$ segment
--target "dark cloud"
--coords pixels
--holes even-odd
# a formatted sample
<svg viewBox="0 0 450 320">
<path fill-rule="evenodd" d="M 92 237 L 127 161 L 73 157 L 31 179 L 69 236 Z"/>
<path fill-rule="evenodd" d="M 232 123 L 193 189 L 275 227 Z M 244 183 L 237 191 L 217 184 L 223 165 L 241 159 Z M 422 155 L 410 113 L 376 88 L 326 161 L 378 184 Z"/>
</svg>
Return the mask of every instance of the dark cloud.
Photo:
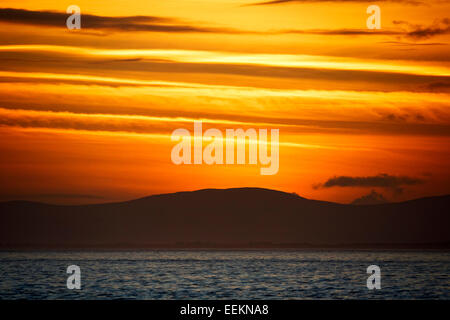
<svg viewBox="0 0 450 320">
<path fill-rule="evenodd" d="M 285 30 L 274 32 L 272 34 L 297 34 L 320 35 L 340 35 L 344 36 L 361 35 L 378 35 L 399 36 L 406 34 L 402 31 L 390 30 L 380 30 L 358 29 L 312 29 L 298 30 L 292 29 L 294 30 Z"/>
<path fill-rule="evenodd" d="M 176 19 L 163 17 L 149 16 L 139 16 L 107 17 L 81 13 L 81 22 L 82 30 L 87 29 L 111 31 L 120 31 L 124 32 L 135 31 L 186 33 L 238 33 L 238 31 L 229 29 L 220 28 L 198 27 L 185 24 Z M 69 15 L 65 12 L 45 11 L 31 11 L 22 9 L 0 8 L 0 22 L 13 23 L 31 25 L 66 28 L 66 21 Z"/>
<path fill-rule="evenodd" d="M 405 47 L 410 46 L 443 46 L 448 45 L 448 43 L 440 42 L 434 42 L 422 43 L 412 42 L 394 41 L 384 41 L 380 42 L 380 43 L 392 45 L 397 46 L 401 46 Z"/>
<path fill-rule="evenodd" d="M 10 126 L 28 128 L 47 128 L 113 132 L 152 133 L 170 133 L 175 125 L 183 125 L 183 122 L 172 122 L 168 124 L 164 121 L 155 122 L 152 118 L 129 119 L 125 118 L 120 119 L 114 118 L 106 120 L 108 115 L 126 116 L 132 110 L 133 114 L 154 117 L 171 117 L 175 119 L 179 117 L 194 118 L 203 118 L 205 123 L 210 122 L 206 119 L 244 122 L 243 126 L 253 126 L 257 123 L 265 123 L 266 128 L 279 128 L 279 125 L 290 125 L 282 130 L 286 133 L 314 133 L 367 134 L 389 133 L 397 135 L 405 134 L 412 135 L 431 136 L 436 135 L 450 137 L 449 125 L 444 129 L 437 125 L 413 125 L 405 123 L 400 126 L 396 123 L 387 123 L 381 127 L 369 122 L 331 121 L 290 118 L 278 118 L 255 116 L 232 115 L 216 113 L 192 112 L 181 111 L 175 109 L 171 110 L 147 109 L 143 111 L 129 106 L 118 111 L 117 107 L 114 107 L 115 112 L 111 113 L 111 107 L 106 104 L 95 104 L 96 112 L 102 113 L 103 117 L 93 117 L 98 113 L 92 113 L 92 105 L 78 106 L 49 103 L 35 104 L 36 102 L 23 101 L 17 102 L 7 101 L 2 97 L 0 101 L 0 105 L 8 105 L 8 108 L 0 108 L 0 126 Z M 45 112 L 36 114 L 23 112 L 32 110 Z M 215 124 L 220 127 L 227 124 Z M 321 188 L 320 184 L 315 188 Z"/>
<path fill-rule="evenodd" d="M 380 35 L 395 36 L 399 38 L 405 38 L 413 41 L 426 40 L 436 36 L 450 34 L 450 18 L 446 18 L 433 22 L 430 26 L 415 25 L 405 21 L 401 21 L 393 20 L 393 24 L 404 28 L 405 29 L 395 30 L 383 29 L 379 30 L 357 29 L 339 29 L 329 30 L 325 29 L 323 30 L 319 29 L 303 30 L 287 30 L 279 31 L 278 33 L 306 34 L 323 35 L 341 35 L 346 36 L 357 35 Z M 431 45 L 444 44 L 446 43 L 430 43 L 422 45 Z M 393 41 L 387 43 L 396 44 L 403 43 L 398 41 L 394 42 Z"/>
<path fill-rule="evenodd" d="M 223 74 L 235 76 L 247 76 L 269 78 L 292 79 L 301 83 L 303 89 L 323 89 L 322 81 L 332 81 L 334 90 L 375 91 L 386 91 L 438 92 L 440 91 L 447 92 L 450 85 L 450 77 L 443 75 L 422 75 L 397 72 L 386 72 L 375 70 L 343 70 L 319 68 L 254 65 L 249 64 L 180 62 L 168 60 L 148 59 L 144 58 L 128 59 L 111 59 L 94 57 L 76 56 L 70 53 L 57 53 L 37 51 L 24 52 L 16 51 L 5 51 L 0 53 L 0 70 L 5 71 L 39 72 L 60 73 L 63 68 L 64 73 L 89 74 L 94 71 L 98 74 L 108 74 L 114 70 L 119 73 L 133 72 L 133 76 L 137 79 L 148 79 L 149 72 L 163 72 L 167 74 L 173 74 L 173 81 L 179 81 L 179 74 L 195 73 L 204 75 L 211 74 Z M 16 79 L 0 77 L 0 81 L 26 81 L 23 79 Z M 58 82 L 80 82 L 80 79 L 64 80 L 59 79 Z M 249 86 L 258 86 L 258 82 L 248 81 Z M 112 87 L 120 84 L 109 83 Z M 28 81 L 36 81 L 34 78 Z M 49 79 L 41 81 L 52 81 Z"/>
<path fill-rule="evenodd" d="M 244 30 L 239 30 L 228 28 L 221 28 L 205 26 L 196 26 L 187 24 L 174 18 L 151 16 L 135 16 L 113 17 L 100 16 L 88 14 L 82 14 L 81 22 L 82 26 L 81 34 L 90 35 L 104 35 L 108 32 L 155 32 L 178 33 L 212 33 L 235 34 L 273 35 L 292 34 L 319 35 L 353 36 L 364 35 L 378 36 L 383 35 L 390 36 L 405 37 L 414 40 L 421 40 L 430 38 L 439 35 L 450 33 L 450 19 L 443 19 L 427 27 L 419 25 L 413 25 L 403 21 L 393 21 L 394 24 L 406 26 L 408 30 L 395 30 L 339 29 L 328 29 L 283 30 L 263 32 Z M 4 8 L 0 8 L 0 22 L 39 26 L 66 28 L 66 20 L 69 15 L 65 12 L 45 11 L 33 11 L 21 9 Z"/>
<path fill-rule="evenodd" d="M 425 122 L 428 118 L 423 114 L 419 112 L 415 111 L 407 111 L 399 112 L 401 111 L 393 112 L 386 112 L 379 110 L 381 111 L 377 111 L 379 114 L 382 120 L 392 122 L 400 122 L 405 123 L 406 121 L 421 122 Z"/>
<path fill-rule="evenodd" d="M 428 84 L 426 87 L 427 91 L 436 92 L 450 92 L 450 83 L 444 82 L 435 82 Z"/>
<path fill-rule="evenodd" d="M 373 3 L 373 0 L 272 0 L 270 1 L 266 1 L 249 4 L 249 6 L 257 6 L 272 5 L 276 5 L 290 3 L 300 3 L 305 4 L 312 3 L 322 3 L 326 2 L 328 3 L 333 2 L 338 4 L 349 3 Z M 414 0 L 379 0 L 378 2 L 385 2 L 398 3 L 414 5 L 420 5 L 424 3 Z"/>
<path fill-rule="evenodd" d="M 402 186 L 406 186 L 417 185 L 425 182 L 421 179 L 405 176 L 396 176 L 382 173 L 375 176 L 356 177 L 346 176 L 336 176 L 329 179 L 325 182 L 312 186 L 316 189 L 320 188 L 343 187 L 373 187 L 388 188 L 392 190 L 397 193 L 401 193 L 403 191 Z"/>
<path fill-rule="evenodd" d="M 434 21 L 433 23 L 427 26 L 417 24 L 413 24 L 406 21 L 395 20 L 391 23 L 402 28 L 398 30 L 386 29 L 377 30 L 359 29 L 321 29 L 289 30 L 285 30 L 273 32 L 273 34 L 302 34 L 325 35 L 340 35 L 344 36 L 373 35 L 380 35 L 395 36 L 398 38 L 405 38 L 413 41 L 426 40 L 436 36 L 450 34 L 450 18 L 446 18 Z M 444 43 L 430 43 L 426 45 L 446 44 Z M 397 44 L 402 42 L 397 41 L 393 43 Z"/>
<path fill-rule="evenodd" d="M 374 190 L 373 190 L 368 194 L 363 196 L 352 201 L 351 204 L 356 205 L 371 205 L 378 204 L 387 203 L 387 201 L 383 195 L 379 193 L 378 193 Z"/>
<path fill-rule="evenodd" d="M 405 26 L 409 30 L 404 33 L 405 37 L 415 40 L 419 40 L 428 39 L 435 36 L 444 35 L 450 33 L 450 21 L 449 17 L 444 19 L 438 20 L 429 26 L 415 25 L 405 21 L 400 21 L 394 20 L 392 24 Z"/>
</svg>

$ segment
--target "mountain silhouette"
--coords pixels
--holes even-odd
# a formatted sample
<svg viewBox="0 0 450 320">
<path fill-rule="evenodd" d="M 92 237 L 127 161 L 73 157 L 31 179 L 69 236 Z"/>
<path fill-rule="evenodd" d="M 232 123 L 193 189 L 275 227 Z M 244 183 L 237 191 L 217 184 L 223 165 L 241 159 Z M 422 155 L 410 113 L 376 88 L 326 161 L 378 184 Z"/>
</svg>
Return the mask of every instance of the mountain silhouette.
<svg viewBox="0 0 450 320">
<path fill-rule="evenodd" d="M 203 247 L 349 247 L 355 246 L 372 247 L 450 247 L 450 195 L 425 198 L 403 202 L 371 205 L 350 205 L 305 199 L 295 194 L 260 188 L 234 188 L 230 189 L 213 189 L 157 195 L 124 202 L 91 205 L 63 206 L 24 201 L 13 201 L 0 203 L 0 247 L 4 249 L 25 248 L 142 248 Z"/>
</svg>

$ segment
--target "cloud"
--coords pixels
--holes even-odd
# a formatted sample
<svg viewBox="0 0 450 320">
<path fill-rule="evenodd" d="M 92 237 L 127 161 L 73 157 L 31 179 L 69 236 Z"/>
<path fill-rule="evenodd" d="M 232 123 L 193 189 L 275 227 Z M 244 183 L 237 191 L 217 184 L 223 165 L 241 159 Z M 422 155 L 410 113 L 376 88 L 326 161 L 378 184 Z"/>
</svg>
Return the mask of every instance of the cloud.
<svg viewBox="0 0 450 320">
<path fill-rule="evenodd" d="M 428 84 L 426 87 L 427 91 L 436 92 L 450 92 L 450 83 L 442 82 L 435 82 Z"/>
<path fill-rule="evenodd" d="M 160 72 L 170 76 L 175 82 L 180 78 L 180 74 L 197 74 L 202 75 L 215 74 L 228 75 L 239 78 L 241 84 L 244 78 L 239 76 L 247 76 L 265 78 L 290 79 L 301 84 L 303 89 L 323 89 L 323 82 L 333 83 L 333 90 L 374 91 L 447 92 L 450 85 L 450 78 L 444 74 L 447 70 L 438 67 L 428 70 L 426 65 L 422 70 L 419 66 L 413 66 L 409 69 L 398 69 L 382 63 L 376 64 L 360 65 L 367 70 L 357 68 L 358 60 L 349 64 L 339 63 L 324 64 L 320 67 L 315 67 L 313 62 L 310 66 L 301 61 L 298 66 L 283 66 L 282 56 L 275 55 L 269 63 L 280 62 L 280 65 L 260 64 L 254 64 L 250 61 L 216 63 L 206 60 L 211 56 L 216 56 L 219 61 L 221 56 L 213 53 L 204 60 L 200 58 L 190 61 L 188 55 L 176 58 L 172 58 L 169 50 L 165 59 L 163 54 L 151 58 L 139 57 L 126 57 L 122 58 L 97 55 L 75 55 L 76 50 L 70 50 L 66 53 L 45 52 L 40 50 L 21 51 L 13 49 L 10 51 L 0 51 L 0 69 L 5 70 L 21 71 L 15 76 L 8 76 L 0 74 L 0 81 L 8 81 L 12 82 L 23 81 L 37 81 L 36 73 L 44 71 L 51 73 L 82 74 L 108 74 L 119 75 L 128 71 L 133 72 L 135 79 L 148 79 L 149 73 L 155 73 Z M 149 86 L 148 81 L 123 81 L 118 78 L 113 81 L 99 81 L 98 77 L 73 77 L 69 76 L 64 79 L 45 79 L 45 82 L 85 83 L 115 86 Z M 257 81 L 247 82 L 254 87 L 260 86 Z M 235 80 L 226 82 L 231 85 L 235 85 Z M 30 74 L 35 78 L 26 79 Z M 357 65 L 348 68 L 348 65 Z M 188 78 L 182 75 L 183 80 Z M 39 64 L 34 63 L 38 60 Z"/>
<path fill-rule="evenodd" d="M 414 40 L 419 40 L 428 39 L 435 36 L 444 35 L 450 33 L 450 18 L 443 18 L 445 19 L 438 20 L 428 26 L 419 25 L 415 25 L 405 21 L 394 20 L 392 24 L 398 25 L 402 25 L 404 26 L 409 30 L 404 33 L 404 37 L 410 38 Z"/>
<path fill-rule="evenodd" d="M 273 35 L 294 34 L 317 35 L 356 36 L 379 36 L 381 35 L 403 37 L 415 40 L 427 39 L 437 35 L 448 34 L 450 31 L 450 19 L 446 18 L 436 22 L 427 27 L 420 25 L 413 25 L 404 21 L 392 21 L 396 25 L 403 25 L 407 27 L 407 30 L 395 30 L 339 29 L 319 29 L 259 31 L 243 30 L 205 26 L 194 26 L 174 18 L 153 16 L 130 16 L 116 17 L 100 16 L 88 14 L 82 14 L 82 34 L 87 35 L 104 35 L 108 32 L 152 32 L 175 33 L 210 33 L 233 34 Z M 0 22 L 38 26 L 66 28 L 66 20 L 69 15 L 65 12 L 47 11 L 33 11 L 22 9 L 4 8 L 0 8 Z"/>
<path fill-rule="evenodd" d="M 396 176 L 382 173 L 375 176 L 354 177 L 348 176 L 336 176 L 329 179 L 325 182 L 314 185 L 314 189 L 324 188 L 341 187 L 374 187 L 387 188 L 392 190 L 396 193 L 402 193 L 403 189 L 400 187 L 405 186 L 417 185 L 425 182 L 421 179 L 405 176 Z"/>
<path fill-rule="evenodd" d="M 273 34 L 295 34 L 318 35 L 336 35 L 340 36 L 371 35 L 381 35 L 396 36 L 400 36 L 406 33 L 402 31 L 392 30 L 379 30 L 373 31 L 375 30 L 361 29 L 311 29 L 299 30 L 293 29 L 291 30 L 285 30 L 273 32 Z"/>
<path fill-rule="evenodd" d="M 356 205 L 371 205 L 378 204 L 387 203 L 387 201 L 383 195 L 379 193 L 378 193 L 374 190 L 373 190 L 368 194 L 363 196 L 352 201 L 351 204 Z"/>
<path fill-rule="evenodd" d="M 275 5 L 293 3 L 307 4 L 310 3 L 314 4 L 315 3 L 328 3 L 333 2 L 338 4 L 349 3 L 373 3 L 373 0 L 270 0 L 272 1 L 255 2 L 257 3 L 248 4 L 248 6 L 254 6 Z M 399 3 L 413 5 L 419 5 L 423 4 L 422 2 L 413 0 L 380 0 L 376 2 L 384 2 Z"/>
<path fill-rule="evenodd" d="M 395 122 L 400 122 L 404 123 L 408 121 L 417 122 L 423 122 L 427 121 L 427 117 L 422 113 L 418 111 L 410 110 L 398 111 L 394 112 L 382 110 L 378 110 L 374 112 L 377 112 L 384 121 Z"/>
<path fill-rule="evenodd" d="M 57 99 L 48 99 L 49 94 L 28 99 L 24 99 L 19 96 L 9 98 L 7 93 L 0 97 L 0 105 L 8 105 L 8 108 L 0 107 L 0 126 L 16 126 L 26 128 L 46 128 L 116 132 L 127 132 L 147 134 L 162 133 L 170 133 L 173 126 L 180 126 L 199 118 L 216 126 L 223 127 L 229 126 L 230 122 L 240 126 L 263 126 L 267 128 L 282 128 L 286 134 L 312 133 L 363 134 L 382 134 L 405 135 L 436 136 L 450 137 L 450 128 L 447 124 L 431 123 L 414 123 L 402 122 L 400 126 L 397 120 L 372 121 L 368 120 L 351 121 L 339 118 L 331 120 L 300 118 L 295 116 L 275 117 L 247 114 L 230 114 L 219 109 L 213 111 L 212 107 L 217 103 L 229 105 L 226 99 L 221 98 L 217 93 L 217 102 L 213 103 L 209 100 L 188 99 L 200 105 L 206 104 L 210 108 L 203 111 L 183 111 L 167 108 L 166 101 L 158 99 L 150 100 L 153 108 L 148 107 L 144 109 L 135 107 L 134 103 L 126 104 L 125 99 L 115 102 L 105 101 L 101 103 L 91 103 L 88 93 L 68 103 L 65 95 L 60 95 Z M 196 88 L 192 92 L 199 92 Z M 78 101 L 85 101 L 81 105 Z"/>
<path fill-rule="evenodd" d="M 401 46 L 405 47 L 410 46 L 444 46 L 449 44 L 442 42 L 420 43 L 412 42 L 394 41 L 383 41 L 379 43 L 392 45 L 397 46 Z"/>
<path fill-rule="evenodd" d="M 81 17 L 82 29 L 130 32 L 137 32 L 141 31 L 152 32 L 192 33 L 239 33 L 239 31 L 230 29 L 218 28 L 200 27 L 184 24 L 177 19 L 171 18 L 151 16 L 135 16 L 113 17 L 100 16 L 82 13 Z M 66 12 L 46 11 L 33 11 L 21 9 L 0 8 L 0 22 L 13 23 L 40 26 L 66 28 L 66 20 L 69 16 Z"/>
<path fill-rule="evenodd" d="M 412 40 L 413 41 L 424 40 L 441 35 L 450 34 L 450 18 L 445 18 L 437 21 L 428 26 L 411 24 L 410 22 L 395 20 L 391 22 L 397 26 L 402 26 L 406 29 L 394 30 L 385 29 L 381 30 L 353 29 L 334 29 L 326 30 L 328 29 L 296 30 L 287 30 L 279 31 L 280 34 L 302 34 L 325 35 L 340 35 L 344 36 L 349 35 L 380 35 L 395 36 Z M 431 44 L 424 44 L 427 45 L 436 45 L 436 43 Z M 401 43 L 397 41 L 389 43 Z"/>
</svg>

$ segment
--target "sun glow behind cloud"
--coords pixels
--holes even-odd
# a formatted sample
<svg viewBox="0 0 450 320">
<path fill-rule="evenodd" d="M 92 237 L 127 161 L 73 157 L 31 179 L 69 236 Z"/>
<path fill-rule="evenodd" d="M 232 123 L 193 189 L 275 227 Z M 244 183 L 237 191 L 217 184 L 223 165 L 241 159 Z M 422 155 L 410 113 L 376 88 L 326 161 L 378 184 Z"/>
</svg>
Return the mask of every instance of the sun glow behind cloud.
<svg viewBox="0 0 450 320">
<path fill-rule="evenodd" d="M 125 6 L 120 1 L 104 2 L 80 1 L 82 12 L 97 15 L 96 21 L 106 21 L 102 17 L 150 16 L 166 18 L 164 23 L 194 27 L 197 32 L 173 31 L 86 30 L 70 33 L 63 27 L 43 25 L 44 21 L 0 22 L 4 28 L 0 32 L 0 130 L 2 134 L 0 173 L 5 182 L 1 190 L 4 199 L 21 198 L 43 189 L 49 194 L 60 188 L 67 193 L 96 195 L 105 201 L 130 198 L 155 193 L 214 187 L 258 186 L 296 192 L 311 198 L 339 201 L 349 201 L 368 191 L 363 189 L 314 189 L 312 185 L 336 175 L 369 176 L 384 172 L 409 176 L 426 176 L 424 184 L 413 186 L 400 195 L 385 195 L 396 200 L 448 192 L 450 119 L 449 99 L 450 73 L 448 36 L 445 32 L 417 39 L 407 37 L 413 25 L 391 23 L 395 19 L 418 24 L 424 30 L 435 21 L 445 19 L 445 3 L 439 8 L 386 3 L 383 26 L 396 33 L 345 35 L 348 30 L 363 30 L 366 16 L 364 5 L 356 3 L 336 4 L 310 3 L 306 5 L 260 6 L 241 6 L 251 1 L 171 1 L 157 2 L 137 1 Z M 205 128 L 280 128 L 280 172 L 274 177 L 261 177 L 254 166 L 175 166 L 170 162 L 171 132 L 180 127 L 192 130 L 193 120 L 204 120 Z M 46 9 L 64 13 L 65 5 L 49 1 L 4 1 L 4 6 L 28 10 L 38 18 Z"/>
<path fill-rule="evenodd" d="M 428 64 L 408 61 L 395 61 L 395 63 L 382 60 L 374 60 L 349 58 L 328 56 L 294 55 L 282 54 L 252 54 L 250 55 L 226 52 L 191 50 L 172 50 L 150 49 L 100 49 L 81 47 L 46 45 L 8 45 L 4 46 L 0 46 L 0 51 L 45 51 L 79 55 L 84 55 L 100 57 L 132 58 L 169 60 L 175 62 L 198 63 L 239 64 L 302 68 L 310 68 L 344 70 L 356 70 L 380 72 L 388 72 L 421 75 L 450 76 L 450 68 L 445 66 L 433 66 Z"/>
</svg>

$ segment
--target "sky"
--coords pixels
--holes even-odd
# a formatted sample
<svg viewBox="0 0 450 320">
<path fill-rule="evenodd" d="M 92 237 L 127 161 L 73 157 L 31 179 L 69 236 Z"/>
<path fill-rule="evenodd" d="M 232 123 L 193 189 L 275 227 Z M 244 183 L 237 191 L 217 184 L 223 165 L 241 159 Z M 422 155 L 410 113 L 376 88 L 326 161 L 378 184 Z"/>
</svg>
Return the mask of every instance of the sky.
<svg viewBox="0 0 450 320">
<path fill-rule="evenodd" d="M 96 203 L 127 200 L 154 194 L 210 188 L 261 187 L 296 193 L 307 198 L 344 203 L 398 201 L 450 193 L 450 2 L 437 0 L 334 1 L 312 0 L 301 1 L 228 0 L 102 1 L 0 0 L 0 201 L 23 199 L 61 204 Z M 203 120 L 203 129 L 252 128 L 280 129 L 279 171 L 273 175 L 261 175 L 259 165 L 175 165 L 171 160 L 172 132 L 179 128 L 193 129 L 194 120 Z M 81 30 L 70 30 L 66 27 L 67 9 L 72 4 L 81 8 Z M 368 29 L 366 8 L 375 2 L 381 9 L 381 29 Z"/>
</svg>

